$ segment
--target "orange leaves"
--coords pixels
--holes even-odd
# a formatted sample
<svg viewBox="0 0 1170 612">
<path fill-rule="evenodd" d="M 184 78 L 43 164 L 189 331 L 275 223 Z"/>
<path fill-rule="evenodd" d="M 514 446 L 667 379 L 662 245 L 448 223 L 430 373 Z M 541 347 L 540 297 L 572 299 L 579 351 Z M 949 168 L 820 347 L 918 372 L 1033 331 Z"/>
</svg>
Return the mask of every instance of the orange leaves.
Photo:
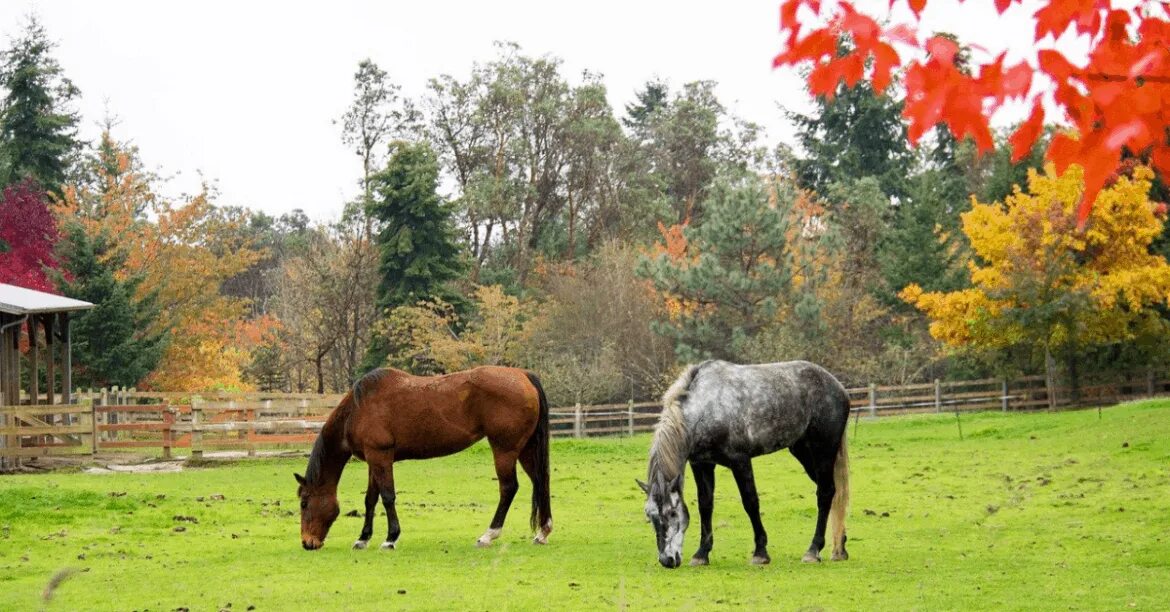
<svg viewBox="0 0 1170 612">
<path fill-rule="evenodd" d="M 1024 158 L 1029 152 L 1042 132 L 1043 126 L 1044 110 L 1039 100 L 1035 100 L 1030 114 L 1027 120 L 1020 125 L 1012 135 L 1009 140 L 1012 147 L 1012 162 L 1015 163 Z"/>
<path fill-rule="evenodd" d="M 883 38 L 895 41 L 913 37 L 912 32 L 903 27 L 892 33 L 885 31 L 875 19 L 857 11 L 849 2 L 840 2 L 841 14 L 827 27 L 813 30 L 805 36 L 801 36 L 802 27 L 796 14 L 802 4 L 819 11 L 821 3 L 804 0 L 786 0 L 781 7 L 781 30 L 787 32 L 786 49 L 774 57 L 773 66 L 794 65 L 804 62 L 812 62 L 813 66 L 808 78 L 810 90 L 814 95 L 833 96 L 838 85 L 843 82 L 850 88 L 865 78 L 866 61 L 872 57 L 871 77 L 876 91 L 883 91 L 890 84 L 892 71 L 900 64 L 900 58 L 894 47 Z M 843 35 L 847 35 L 853 48 L 848 52 L 839 54 L 839 41 Z"/>
<path fill-rule="evenodd" d="M 1123 151 L 1140 152 L 1159 172 L 1170 172 L 1170 144 L 1164 127 L 1170 123 L 1170 14 L 1165 8 L 1143 9 L 1144 3 L 1125 8 L 1115 7 L 1112 0 L 1043 0 L 1035 15 L 1034 40 L 1057 38 L 1070 29 L 1090 43 L 1084 67 L 1076 65 L 1060 51 L 1046 47 L 1020 63 L 1005 65 L 1003 56 L 982 59 L 962 57 L 964 46 L 939 36 L 919 40 L 911 23 L 880 25 L 885 17 L 860 15 L 851 3 L 817 4 L 816 11 L 826 10 L 824 25 L 810 28 L 782 19 L 781 32 L 788 35 L 788 50 L 776 56 L 776 66 L 812 63 L 808 86 L 814 95 L 831 95 L 841 81 L 852 85 L 867 59 L 872 59 L 869 76 L 879 93 L 889 84 L 889 74 L 900 68 L 905 69 L 906 114 L 912 143 L 941 123 L 959 137 L 971 136 L 983 151 L 991 147 L 989 119 L 1007 100 L 1025 98 L 1032 106 L 1031 114 L 1011 138 L 1016 159 L 1030 149 L 1042 131 L 1044 118 L 1053 115 L 1066 117 L 1077 136 L 1059 136 L 1051 145 L 1047 156 L 1062 171 L 1075 162 L 1085 168 L 1085 189 L 1078 219 L 1083 223 L 1099 191 L 1116 168 Z M 857 48 L 840 56 L 830 48 L 843 33 L 854 39 Z M 917 19 L 929 0 L 904 0 Z M 793 19 L 806 0 L 789 0 L 785 5 Z M 1000 14 L 1021 0 L 995 0 Z M 1047 90 L 1033 91 L 1034 82 L 1046 84 Z"/>
</svg>

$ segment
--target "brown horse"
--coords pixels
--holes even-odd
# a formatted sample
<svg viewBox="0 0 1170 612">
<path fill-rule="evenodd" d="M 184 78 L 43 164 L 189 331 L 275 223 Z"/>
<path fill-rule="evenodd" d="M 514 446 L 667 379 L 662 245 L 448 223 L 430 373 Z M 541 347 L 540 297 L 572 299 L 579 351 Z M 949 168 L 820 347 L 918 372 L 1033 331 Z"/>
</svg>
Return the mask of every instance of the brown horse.
<svg viewBox="0 0 1170 612">
<path fill-rule="evenodd" d="M 432 458 L 460 452 L 486 436 L 491 446 L 499 488 L 499 505 L 487 531 L 477 541 L 478 546 L 487 546 L 499 536 L 509 508 L 519 487 L 515 467 L 518 459 L 533 483 L 531 526 L 536 533 L 534 543 L 545 544 L 552 527 L 549 485 L 549 431 L 548 402 L 536 374 L 513 368 L 488 366 L 441 376 L 419 377 L 394 369 L 376 369 L 359 380 L 328 417 L 312 450 L 305 476 L 296 475 L 301 509 L 301 539 L 305 550 L 320 549 L 330 528 L 340 512 L 336 491 L 343 470 L 351 455 L 367 462 L 369 473 L 364 526 L 354 548 L 365 548 L 372 534 L 375 505 L 380 496 L 388 517 L 388 536 L 381 548 L 394 549 L 401 532 L 395 508 L 394 461 Z"/>
</svg>

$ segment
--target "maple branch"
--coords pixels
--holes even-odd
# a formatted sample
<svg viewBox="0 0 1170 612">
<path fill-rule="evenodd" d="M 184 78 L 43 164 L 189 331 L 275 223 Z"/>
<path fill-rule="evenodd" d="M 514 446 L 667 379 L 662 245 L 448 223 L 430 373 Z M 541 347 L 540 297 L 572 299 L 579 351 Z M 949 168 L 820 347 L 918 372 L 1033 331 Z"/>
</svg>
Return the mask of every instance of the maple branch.
<svg viewBox="0 0 1170 612">
<path fill-rule="evenodd" d="M 1099 73 L 1081 73 L 1079 76 L 1084 80 L 1099 80 L 1111 82 L 1139 81 L 1143 83 L 1157 83 L 1170 84 L 1170 75 L 1150 76 L 1141 75 L 1134 77 L 1113 74 Z M 1165 0 L 1166 2 L 1170 2 L 1170 0 Z"/>
</svg>

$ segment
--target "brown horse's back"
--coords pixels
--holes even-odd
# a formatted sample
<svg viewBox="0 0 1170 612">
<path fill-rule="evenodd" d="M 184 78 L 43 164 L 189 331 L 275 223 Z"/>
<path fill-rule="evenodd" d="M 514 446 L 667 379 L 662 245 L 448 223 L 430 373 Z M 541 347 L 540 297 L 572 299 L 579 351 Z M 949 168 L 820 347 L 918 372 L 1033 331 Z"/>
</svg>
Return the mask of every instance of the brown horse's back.
<svg viewBox="0 0 1170 612">
<path fill-rule="evenodd" d="M 393 449 L 395 460 L 432 458 L 459 452 L 486 436 L 495 448 L 519 450 L 534 432 L 539 416 L 539 395 L 524 370 L 494 366 L 485 366 L 470 370 L 441 376 L 419 377 L 397 370 L 385 369 L 372 372 L 355 387 L 355 411 L 350 420 L 347 437 L 351 448 L 360 457 L 367 451 Z"/>
</svg>

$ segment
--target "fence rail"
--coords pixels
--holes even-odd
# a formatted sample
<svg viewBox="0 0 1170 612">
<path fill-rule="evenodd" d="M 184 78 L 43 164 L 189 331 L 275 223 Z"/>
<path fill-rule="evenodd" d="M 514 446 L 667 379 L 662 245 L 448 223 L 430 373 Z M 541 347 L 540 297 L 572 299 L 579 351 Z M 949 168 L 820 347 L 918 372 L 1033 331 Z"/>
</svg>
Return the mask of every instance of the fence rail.
<svg viewBox="0 0 1170 612">
<path fill-rule="evenodd" d="M 192 457 L 200 457 L 209 450 L 234 449 L 253 455 L 261 448 L 309 446 L 342 395 L 257 393 L 217 394 L 162 393 L 113 388 L 78 392 L 79 405 L 30 405 L 0 406 L 0 438 L 8 443 L 0 449 L 0 457 L 27 457 L 94 454 L 100 451 L 128 449 L 157 449 L 165 459 L 173 456 L 176 449 L 187 449 Z M 1048 389 L 1043 375 L 1009 380 L 992 379 L 922 383 L 901 386 L 875 385 L 847 389 L 852 411 L 858 416 L 876 417 L 901 414 L 998 410 L 1013 411 L 1108 405 L 1127 400 L 1170 394 L 1170 379 L 1156 378 L 1151 372 L 1114 383 L 1083 386 L 1075 401 L 1069 388 Z M 657 402 L 632 402 L 585 406 L 557 407 L 550 409 L 550 429 L 553 436 L 578 437 L 634 434 L 653 430 L 661 409 Z"/>
</svg>

